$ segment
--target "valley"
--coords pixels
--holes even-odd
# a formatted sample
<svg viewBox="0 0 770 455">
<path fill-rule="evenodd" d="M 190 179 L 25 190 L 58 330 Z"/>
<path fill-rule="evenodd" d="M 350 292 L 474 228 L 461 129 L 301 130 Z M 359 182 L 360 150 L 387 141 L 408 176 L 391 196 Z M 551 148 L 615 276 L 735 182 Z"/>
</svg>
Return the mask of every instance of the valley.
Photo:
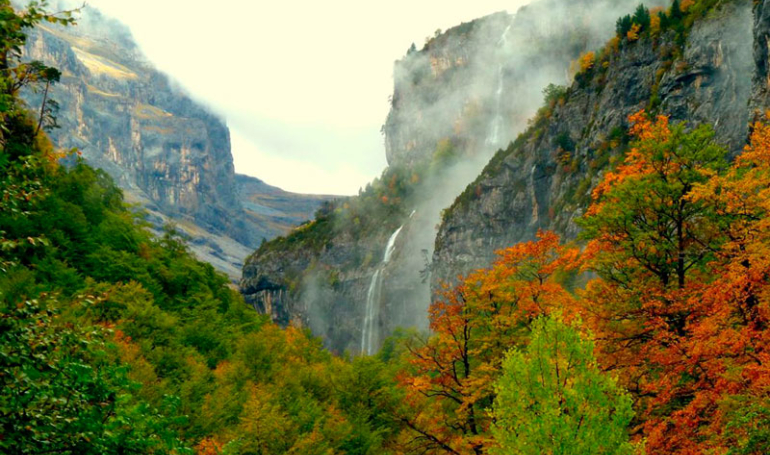
<svg viewBox="0 0 770 455">
<path fill-rule="evenodd" d="M 0 1 L 0 452 L 24 455 L 375 455 L 766 455 L 770 448 L 770 0 L 658 0 L 643 4 L 628 0 L 532 0 L 434 32 L 394 62 L 392 90 L 380 134 L 387 166 L 354 196 L 296 194 L 265 183 L 279 177 L 334 179 L 346 184 L 362 174 L 363 150 L 332 151 L 342 135 L 365 131 L 365 110 L 349 113 L 347 97 L 360 93 L 346 75 L 369 60 L 353 44 L 381 50 L 372 33 L 310 55 L 354 17 L 374 32 L 366 11 L 334 2 L 307 18 L 282 14 L 280 5 L 223 4 L 205 12 L 205 35 L 223 55 L 235 48 L 251 85 L 235 87 L 240 108 L 200 97 L 151 64 L 143 51 L 158 43 L 134 37 L 127 26 L 91 7 Z M 235 164 L 233 143 L 254 150 L 275 145 L 280 151 L 254 156 L 293 164 L 289 169 L 246 175 Z M 244 114 L 259 92 L 264 102 L 305 103 L 291 120 Z M 194 50 L 198 68 L 216 58 L 189 35 L 178 41 L 180 57 Z M 275 33 L 276 40 L 238 40 L 243 18 Z M 167 18 L 169 31 L 182 31 L 202 12 L 181 8 Z M 284 60 L 294 38 L 302 44 L 300 75 Z M 232 143 L 227 116 L 254 128 Z M 328 138 L 297 159 L 296 144 L 311 144 L 314 137 Z M 311 87 L 330 92 L 330 98 L 308 96 Z M 340 81 L 322 77 L 332 64 Z M 323 121 L 311 117 L 321 98 Z M 412 4 L 420 23 L 434 23 Z M 265 93 L 261 81 L 280 81 Z"/>
</svg>

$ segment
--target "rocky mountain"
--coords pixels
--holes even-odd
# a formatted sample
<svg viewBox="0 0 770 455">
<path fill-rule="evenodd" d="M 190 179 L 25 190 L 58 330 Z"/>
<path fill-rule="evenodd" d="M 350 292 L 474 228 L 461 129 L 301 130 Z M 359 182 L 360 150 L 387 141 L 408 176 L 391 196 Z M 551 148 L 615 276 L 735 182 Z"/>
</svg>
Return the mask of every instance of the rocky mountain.
<svg viewBox="0 0 770 455">
<path fill-rule="evenodd" d="M 278 323 L 304 325 L 325 338 L 328 347 L 336 351 L 369 352 L 376 349 L 381 340 L 399 326 L 427 327 L 427 310 L 431 297 L 431 269 L 446 272 L 432 264 L 437 225 L 443 220 L 441 214 L 478 175 L 496 151 L 527 128 L 527 122 L 542 104 L 543 90 L 549 84 L 563 84 L 572 79 L 571 63 L 587 50 L 597 48 L 612 35 L 616 18 L 637 6 L 635 1 L 582 0 L 577 2 L 542 0 L 519 10 L 515 15 L 500 12 L 456 27 L 430 38 L 422 49 L 411 48 L 404 58 L 395 63 L 392 108 L 383 128 L 389 168 L 359 196 L 326 211 L 299 233 L 267 243 L 246 261 L 240 291 L 257 310 L 270 314 Z"/>
<path fill-rule="evenodd" d="M 432 284 L 436 290 L 442 281 L 451 281 L 457 274 L 490 265 L 497 249 L 532 239 L 539 229 L 554 230 L 568 239 L 575 238 L 578 229 L 574 222 L 588 204 L 591 190 L 610 161 L 626 148 L 627 117 L 643 108 L 671 116 L 672 121 L 686 121 L 692 126 L 704 123 L 713 124 L 719 141 L 728 146 L 733 156 L 740 153 L 748 138 L 748 125 L 758 111 L 767 108 L 767 1 L 755 8 L 751 0 L 739 0 L 725 3 L 692 26 L 682 44 L 677 44 L 678 37 L 672 32 L 658 38 L 627 43 L 617 52 L 608 53 L 606 71 L 594 71 L 572 84 L 561 99 L 539 115 L 528 130 L 506 149 L 497 153 L 481 174 L 445 213 L 436 239 Z"/>
<path fill-rule="evenodd" d="M 41 26 L 30 35 L 25 51 L 27 57 L 58 68 L 62 73 L 61 82 L 54 85 L 49 96 L 59 104 L 58 123 L 60 127 L 49 132 L 57 144 L 65 148 L 77 147 L 89 163 L 107 171 L 125 191 L 128 200 L 138 203 L 148 211 L 149 219 L 156 228 L 171 220 L 191 238 L 192 248 L 199 257 L 210 262 L 236 279 L 246 255 L 262 241 L 286 233 L 294 226 L 310 218 L 327 197 L 290 194 L 251 178 L 235 174 L 230 146 L 229 130 L 220 118 L 192 99 L 169 78 L 157 70 L 143 57 L 126 27 L 91 8 L 85 8 L 76 27 Z M 43 93 L 28 93 L 24 96 L 31 107 L 40 106 Z"/>
</svg>

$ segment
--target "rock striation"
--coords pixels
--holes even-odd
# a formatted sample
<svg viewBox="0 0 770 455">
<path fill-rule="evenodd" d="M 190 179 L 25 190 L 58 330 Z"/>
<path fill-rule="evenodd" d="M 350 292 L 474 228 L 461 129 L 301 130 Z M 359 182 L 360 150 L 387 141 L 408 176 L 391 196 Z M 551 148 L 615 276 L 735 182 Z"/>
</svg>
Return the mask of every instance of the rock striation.
<svg viewBox="0 0 770 455">
<path fill-rule="evenodd" d="M 755 111 L 767 107 L 767 48 L 762 44 L 767 38 L 768 21 L 764 4 L 754 9 L 750 0 L 737 0 L 726 4 L 693 26 L 679 55 L 672 54 L 675 44 L 671 35 L 660 38 L 657 42 L 643 41 L 628 44 L 612 59 L 605 75 L 587 82 L 576 81 L 569 89 L 566 101 L 555 106 L 547 118 L 540 118 L 506 150 L 498 152 L 481 174 L 446 212 L 437 236 L 433 258 L 433 289 L 461 274 L 491 264 L 498 249 L 533 239 L 538 229 L 554 230 L 568 239 L 576 238 L 578 229 L 574 222 L 588 204 L 591 190 L 612 158 L 624 150 L 628 116 L 642 109 L 651 109 L 671 116 L 672 121 L 685 121 L 692 126 L 708 122 L 715 127 L 718 140 L 727 146 L 733 156 L 740 153 L 748 138 L 748 125 Z"/>
<path fill-rule="evenodd" d="M 311 328 L 333 351 L 368 352 L 372 343 L 362 347 L 364 331 L 375 317 L 376 346 L 399 325 L 427 329 L 427 311 L 431 296 L 431 271 L 446 272 L 433 261 L 437 227 L 442 219 L 441 214 L 481 171 L 494 153 L 527 128 L 527 122 L 542 104 L 543 90 L 549 83 L 564 84 L 571 79 L 570 65 L 582 52 L 599 46 L 611 36 L 617 17 L 635 8 L 636 1 L 582 0 L 578 1 L 542 0 L 521 9 L 517 14 L 498 13 L 466 23 L 430 37 L 420 51 L 414 46 L 395 64 L 392 108 L 383 127 L 388 168 L 383 175 L 387 187 L 400 186 L 395 175 L 412 175 L 403 185 L 405 195 L 395 208 L 383 210 L 362 223 L 369 227 L 362 231 L 356 217 L 345 218 L 345 204 L 334 207 L 296 235 L 269 242 L 247 259 L 240 286 L 246 300 L 281 324 L 294 324 Z M 366 191 L 350 204 L 383 205 Z M 389 262 L 381 263 L 389 241 L 400 227 Z M 372 292 L 376 294 L 376 303 L 371 301 Z"/>
<path fill-rule="evenodd" d="M 30 34 L 25 50 L 26 57 L 58 68 L 62 73 L 61 82 L 53 86 L 50 96 L 61 106 L 56 117 L 60 127 L 49 132 L 55 142 L 63 148 L 78 148 L 87 162 L 108 172 L 124 190 L 129 201 L 138 203 L 148 211 L 150 220 L 157 228 L 171 220 L 190 236 L 193 250 L 201 257 L 236 279 L 244 259 L 260 242 L 288 232 L 291 227 L 308 219 L 327 197 L 293 195 L 244 176 L 236 176 L 230 146 L 229 129 L 219 117 L 191 98 L 167 76 L 154 68 L 142 55 L 126 27 L 91 8 L 85 8 L 77 26 L 65 28 L 43 25 Z M 40 106 L 42 93 L 28 93 L 24 96 L 31 107 Z"/>
</svg>

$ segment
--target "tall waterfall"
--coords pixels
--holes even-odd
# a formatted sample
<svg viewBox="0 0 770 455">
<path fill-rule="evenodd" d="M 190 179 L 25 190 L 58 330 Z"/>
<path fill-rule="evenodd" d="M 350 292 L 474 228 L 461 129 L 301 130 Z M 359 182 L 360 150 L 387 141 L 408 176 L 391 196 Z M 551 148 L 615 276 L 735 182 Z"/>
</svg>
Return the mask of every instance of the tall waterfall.
<svg viewBox="0 0 770 455">
<path fill-rule="evenodd" d="M 499 145 L 501 131 L 504 122 L 502 112 L 502 97 L 504 90 L 504 68 L 501 63 L 498 67 L 498 72 L 497 89 L 495 95 L 495 115 L 485 142 L 489 145 L 495 146 Z M 507 36 L 510 30 L 511 26 L 509 23 L 497 43 L 498 48 L 503 48 L 508 45 L 508 40 Z"/>
<path fill-rule="evenodd" d="M 397 237 L 403 228 L 403 224 L 391 235 L 387 243 L 382 262 L 373 275 L 370 284 L 367 294 L 366 306 L 366 310 L 362 332 L 361 347 L 361 354 L 372 355 L 376 347 L 378 341 L 378 330 L 379 308 L 381 298 L 382 278 L 382 273 L 385 266 L 389 261 L 395 249 L 395 244 Z"/>
<path fill-rule="evenodd" d="M 504 89 L 504 70 L 502 64 L 498 66 L 498 84 L 495 101 L 495 110 L 496 114 L 492 122 L 491 128 L 486 140 L 487 145 L 498 145 L 500 138 L 500 131 L 503 125 L 502 106 L 502 96 Z"/>
<path fill-rule="evenodd" d="M 508 43 L 508 39 L 507 36 L 511 28 L 512 24 L 508 24 L 508 25 L 505 29 L 500 39 L 497 44 L 500 45 L 504 45 Z"/>
</svg>

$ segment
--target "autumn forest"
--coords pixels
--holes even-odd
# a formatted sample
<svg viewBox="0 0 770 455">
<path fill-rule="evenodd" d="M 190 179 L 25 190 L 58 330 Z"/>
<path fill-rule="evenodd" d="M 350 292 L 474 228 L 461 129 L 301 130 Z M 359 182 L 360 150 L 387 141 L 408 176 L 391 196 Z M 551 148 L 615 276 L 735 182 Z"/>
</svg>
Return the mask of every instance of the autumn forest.
<svg viewBox="0 0 770 455">
<path fill-rule="evenodd" d="M 757 117 L 744 152 L 733 158 L 715 136 L 715 127 L 678 122 L 651 106 L 627 118 L 626 153 L 611 160 L 579 221 L 580 235 L 567 243 L 552 231 L 539 231 L 536 239 L 498 250 L 496 263 L 447 283 L 429 308 L 430 332 L 402 329 L 385 340 L 377 354 L 331 353 L 307 328 L 278 326 L 248 306 L 220 272 L 193 256 L 184 235 L 170 224 L 160 236 L 151 234 L 141 209 L 128 204 L 108 173 L 87 165 L 77 150 L 60 151 L 46 135 L 55 111 L 31 109 L 20 100 L 20 90 L 45 90 L 62 76 L 57 69 L 23 59 L 20 51 L 30 30 L 43 22 L 74 26 L 71 13 L 51 13 L 36 3 L 23 10 L 0 0 L 0 445 L 0 452 L 10 454 L 321 454 L 491 454 L 628 455 L 770 454 L 770 124 Z M 622 33 L 645 31 L 629 18 Z M 596 57 L 593 53 L 581 70 L 590 71 Z"/>
</svg>

